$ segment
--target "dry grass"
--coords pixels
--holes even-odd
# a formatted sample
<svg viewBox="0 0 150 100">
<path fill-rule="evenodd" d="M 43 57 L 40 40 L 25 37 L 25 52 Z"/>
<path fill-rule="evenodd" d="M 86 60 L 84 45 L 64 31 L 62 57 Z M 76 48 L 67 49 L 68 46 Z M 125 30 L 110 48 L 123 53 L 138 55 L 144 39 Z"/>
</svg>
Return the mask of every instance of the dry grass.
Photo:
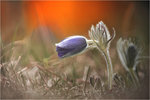
<svg viewBox="0 0 150 100">
<path fill-rule="evenodd" d="M 54 99 L 98 99 L 103 98 L 101 99 L 120 98 L 125 99 L 130 98 L 149 99 L 149 81 L 148 83 L 149 76 L 149 72 L 148 68 L 149 68 L 148 60 L 144 58 L 143 62 L 138 65 L 138 73 L 140 80 L 141 85 L 139 88 L 135 88 L 131 81 L 131 80 L 127 72 L 125 72 L 117 56 L 115 48 L 111 48 L 110 52 L 112 57 L 113 57 L 112 61 L 116 74 L 114 74 L 113 86 L 113 90 L 108 90 L 107 85 L 107 80 L 106 69 L 104 60 L 99 53 L 95 50 L 88 51 L 84 54 L 75 57 L 63 59 L 58 59 L 55 50 L 54 44 L 47 43 L 48 38 L 43 38 L 38 33 L 39 37 L 31 37 L 31 39 L 27 39 L 22 41 L 12 42 L 11 45 L 2 45 L 1 54 L 2 52 L 1 58 L 1 62 L 0 67 L 1 71 L 1 75 L 0 79 L 1 83 L 1 98 L 6 99 L 27 99 L 31 98 L 38 99 L 40 98 L 49 99 L 47 98 Z"/>
</svg>

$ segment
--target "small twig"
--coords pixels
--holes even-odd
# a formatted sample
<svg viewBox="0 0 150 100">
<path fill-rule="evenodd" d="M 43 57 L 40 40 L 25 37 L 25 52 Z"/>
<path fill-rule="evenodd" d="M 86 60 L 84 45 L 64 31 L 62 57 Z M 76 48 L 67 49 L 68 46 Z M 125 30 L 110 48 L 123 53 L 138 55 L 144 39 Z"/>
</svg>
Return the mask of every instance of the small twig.
<svg viewBox="0 0 150 100">
<path fill-rule="evenodd" d="M 27 70 L 29 68 L 26 67 L 21 70 L 16 73 L 19 74 Z"/>
<path fill-rule="evenodd" d="M 84 70 L 83 81 L 84 81 L 83 92 L 84 96 L 86 96 L 85 89 L 86 91 L 86 86 L 88 75 L 89 77 L 90 66 L 86 66 Z"/>
<path fill-rule="evenodd" d="M 19 56 L 17 60 L 15 66 L 14 64 L 14 69 L 15 69 L 19 62 L 21 58 L 21 56 Z"/>
</svg>

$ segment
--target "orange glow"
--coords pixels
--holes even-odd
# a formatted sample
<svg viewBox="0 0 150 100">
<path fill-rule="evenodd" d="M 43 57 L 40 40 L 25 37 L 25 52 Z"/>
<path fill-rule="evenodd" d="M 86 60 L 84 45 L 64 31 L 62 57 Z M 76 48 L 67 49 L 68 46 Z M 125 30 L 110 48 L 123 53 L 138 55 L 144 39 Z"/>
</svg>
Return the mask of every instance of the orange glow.
<svg viewBox="0 0 150 100">
<path fill-rule="evenodd" d="M 74 1 L 76 2 L 69 1 L 63 2 L 65 1 L 47 1 L 43 2 L 39 1 L 31 1 L 29 2 L 25 2 L 25 9 L 26 7 L 25 17 L 27 21 L 27 23 L 28 31 L 30 32 L 39 25 L 47 25 L 52 32 L 59 38 L 63 38 L 70 35 L 82 35 L 80 34 L 87 36 L 88 29 L 90 29 L 91 25 L 91 24 L 95 24 L 99 21 L 102 20 L 105 15 L 107 15 L 105 11 L 109 10 L 107 9 L 104 10 L 103 4 L 106 4 L 103 2 L 96 2 L 87 1 L 89 2 Z M 107 2 L 108 6 L 110 2 L 109 3 Z"/>
</svg>

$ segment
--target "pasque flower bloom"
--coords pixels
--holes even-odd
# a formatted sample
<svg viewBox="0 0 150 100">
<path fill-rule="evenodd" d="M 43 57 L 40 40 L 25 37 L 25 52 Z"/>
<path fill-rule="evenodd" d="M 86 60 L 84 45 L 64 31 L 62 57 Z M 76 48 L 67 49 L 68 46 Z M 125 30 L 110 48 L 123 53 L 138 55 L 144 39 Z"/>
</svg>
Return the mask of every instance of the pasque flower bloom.
<svg viewBox="0 0 150 100">
<path fill-rule="evenodd" d="M 56 44 L 56 51 L 58 52 L 58 56 L 61 58 L 68 57 L 82 52 L 87 48 L 88 44 L 87 43 L 87 39 L 85 37 L 81 36 L 71 36 L 67 38 L 60 42 L 61 43 Z"/>
<path fill-rule="evenodd" d="M 130 68 L 131 69 L 135 70 L 137 65 L 139 62 L 139 60 L 138 60 L 140 57 L 142 49 L 136 44 L 134 40 L 130 38 L 131 39 L 124 39 L 124 41 L 121 37 L 117 42 L 117 51 L 121 62 L 124 68 L 125 68 L 128 72 Z"/>
<path fill-rule="evenodd" d="M 111 60 L 109 52 L 109 49 L 111 41 L 114 39 L 115 35 L 115 30 L 113 36 L 110 36 L 109 30 L 108 29 L 105 24 L 101 21 L 96 25 L 96 26 L 95 28 L 92 24 L 91 30 L 89 32 L 89 36 L 93 41 L 97 47 L 99 51 L 103 54 L 106 61 L 108 74 L 108 79 L 109 89 L 112 89 L 112 83 L 113 69 Z"/>
<path fill-rule="evenodd" d="M 139 59 L 141 55 L 142 50 L 139 46 L 135 41 L 136 40 L 130 39 L 132 38 L 122 40 L 124 39 L 120 38 L 117 43 L 117 51 L 121 62 L 126 71 L 128 71 L 130 74 L 135 85 L 139 85 L 139 81 L 137 76 L 135 72 L 137 64 L 139 63 Z"/>
<path fill-rule="evenodd" d="M 101 21 L 96 25 L 96 27 L 93 26 L 95 25 L 92 25 L 91 30 L 89 32 L 89 36 L 95 43 L 100 51 L 102 51 L 102 52 L 109 49 L 111 41 L 114 39 L 115 35 L 115 30 L 113 36 L 110 36 L 110 34 L 108 29 L 106 25 Z"/>
</svg>

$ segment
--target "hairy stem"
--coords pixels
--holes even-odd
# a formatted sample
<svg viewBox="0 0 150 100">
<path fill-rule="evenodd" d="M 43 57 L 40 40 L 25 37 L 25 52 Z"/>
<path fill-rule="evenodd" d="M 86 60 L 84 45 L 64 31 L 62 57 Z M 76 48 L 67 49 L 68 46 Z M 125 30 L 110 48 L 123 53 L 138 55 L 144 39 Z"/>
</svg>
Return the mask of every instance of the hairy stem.
<svg viewBox="0 0 150 100">
<path fill-rule="evenodd" d="M 107 50 L 102 53 L 104 53 L 104 57 L 106 61 L 107 66 L 108 78 L 108 82 L 109 88 L 111 91 L 112 87 L 112 80 L 113 72 L 113 68 L 111 60 L 110 55 L 108 50 Z"/>
<path fill-rule="evenodd" d="M 136 74 L 133 69 L 130 69 L 129 72 L 133 82 L 136 87 L 139 87 L 140 85 L 139 80 Z"/>
</svg>

